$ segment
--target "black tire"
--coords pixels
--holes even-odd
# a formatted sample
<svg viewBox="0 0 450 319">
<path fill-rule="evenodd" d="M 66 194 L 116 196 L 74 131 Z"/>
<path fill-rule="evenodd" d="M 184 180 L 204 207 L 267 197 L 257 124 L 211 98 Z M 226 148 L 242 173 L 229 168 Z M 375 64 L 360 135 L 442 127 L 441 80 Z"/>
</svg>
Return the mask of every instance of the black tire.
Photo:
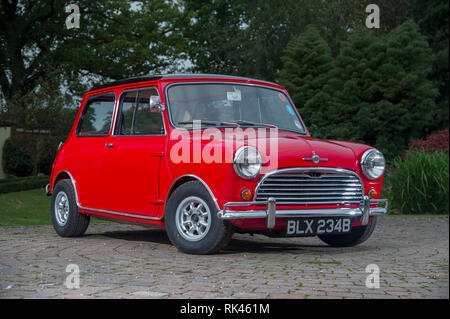
<svg viewBox="0 0 450 319">
<path fill-rule="evenodd" d="M 75 193 L 72 183 L 68 180 L 62 180 L 57 183 L 53 190 L 51 205 L 51 217 L 53 226 L 57 234 L 63 237 L 78 237 L 83 235 L 88 227 L 90 220 L 90 216 L 85 214 L 79 213 L 78 210 Z M 61 197 L 66 195 L 68 214 L 63 223 L 55 207 L 55 203 L 58 197 L 58 203 L 59 201 L 59 193 Z"/>
<path fill-rule="evenodd" d="M 197 181 L 192 181 L 184 184 L 177 188 L 170 197 L 166 206 L 165 213 L 165 221 L 166 231 L 169 238 L 173 245 L 183 252 L 191 254 L 211 254 L 217 252 L 228 244 L 231 239 L 234 230 L 231 224 L 219 219 L 217 215 L 218 211 L 214 202 L 209 193 L 201 183 Z M 177 215 L 177 210 L 180 206 L 180 210 L 178 214 L 182 214 L 182 206 L 195 201 L 196 208 L 200 208 L 200 202 L 195 199 L 199 199 L 203 202 L 201 207 L 204 208 L 203 215 L 208 208 L 209 212 L 208 222 L 209 226 L 209 230 L 205 229 L 202 233 L 204 237 L 195 240 L 186 238 L 196 236 L 195 234 L 190 235 L 185 232 L 177 225 L 177 219 L 181 215 Z M 197 235 L 202 236 L 198 230 Z M 187 222 L 187 228 L 189 225 L 191 222 Z M 203 204 L 206 204 L 207 208 L 205 208 Z M 180 226 L 181 222 L 178 222 Z"/>
<path fill-rule="evenodd" d="M 376 226 L 377 220 L 375 216 L 370 224 L 366 226 L 357 226 L 352 228 L 352 232 L 350 234 L 342 235 L 343 234 L 335 235 L 318 235 L 319 238 L 324 242 L 333 247 L 348 247 L 357 245 L 362 243 L 368 239 L 372 234 Z"/>
</svg>

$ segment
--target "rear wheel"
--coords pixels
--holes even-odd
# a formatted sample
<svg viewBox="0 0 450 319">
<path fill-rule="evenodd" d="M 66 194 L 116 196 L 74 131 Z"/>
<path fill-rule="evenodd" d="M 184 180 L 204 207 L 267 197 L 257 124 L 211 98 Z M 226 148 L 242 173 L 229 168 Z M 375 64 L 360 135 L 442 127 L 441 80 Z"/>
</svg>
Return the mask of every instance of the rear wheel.
<svg viewBox="0 0 450 319">
<path fill-rule="evenodd" d="M 182 252 L 194 254 L 208 254 L 215 253 L 228 244 L 233 234 L 233 227 L 228 223 L 221 220 L 217 217 L 218 210 L 209 193 L 200 182 L 192 181 L 184 184 L 177 188 L 171 196 L 167 204 L 165 216 L 166 231 L 171 242 L 175 246 Z"/>
<path fill-rule="evenodd" d="M 65 237 L 75 237 L 82 236 L 88 227 L 91 218 L 87 215 L 79 213 L 76 201 L 75 191 L 72 184 L 69 180 L 62 180 L 56 184 L 53 190 L 51 205 L 51 217 L 53 226 L 58 235 Z"/>
<path fill-rule="evenodd" d="M 368 239 L 374 231 L 376 224 L 376 215 L 370 224 L 365 226 L 360 226 L 352 227 L 352 231 L 350 234 L 328 235 L 317 235 L 321 240 L 331 246 L 336 247 L 345 247 L 354 246 L 362 243 Z"/>
</svg>

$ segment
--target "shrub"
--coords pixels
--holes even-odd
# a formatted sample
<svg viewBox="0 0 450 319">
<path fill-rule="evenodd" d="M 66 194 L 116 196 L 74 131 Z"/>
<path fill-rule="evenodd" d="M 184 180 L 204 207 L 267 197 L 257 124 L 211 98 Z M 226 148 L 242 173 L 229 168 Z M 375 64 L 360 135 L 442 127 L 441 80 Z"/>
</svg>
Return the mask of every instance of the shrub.
<svg viewBox="0 0 450 319">
<path fill-rule="evenodd" d="M 26 177 L 6 179 L 0 179 L 0 193 L 7 193 L 39 188 L 45 187 L 49 182 L 50 179 L 49 176 L 29 176 L 31 177 Z"/>
<path fill-rule="evenodd" d="M 57 136 L 48 136 L 43 139 L 40 145 L 39 159 L 37 164 L 39 172 L 50 176 L 51 171 L 51 167 L 56 155 L 58 146 L 60 142 L 64 142 L 65 137 Z"/>
<path fill-rule="evenodd" d="M 3 150 L 3 167 L 6 174 L 18 177 L 22 177 L 42 173 L 50 176 L 52 164 L 56 155 L 58 145 L 60 142 L 65 140 L 65 137 L 57 136 L 42 136 L 38 138 L 30 136 L 15 136 L 6 140 Z"/>
<path fill-rule="evenodd" d="M 386 178 L 386 185 L 391 208 L 400 213 L 410 214 L 429 213 L 448 213 L 449 209 L 449 156 L 442 151 L 431 153 L 421 150 L 411 150 L 406 155 L 405 160 L 396 159 L 393 164 L 393 170 Z"/>
<path fill-rule="evenodd" d="M 431 134 L 427 136 L 425 140 L 418 140 L 412 139 L 409 144 L 409 148 L 413 150 L 424 150 L 430 152 L 442 151 L 449 155 L 449 130 L 445 129 L 435 134 Z"/>
<path fill-rule="evenodd" d="M 3 149 L 2 161 L 3 165 L 3 169 L 5 173 L 15 176 L 20 177 L 27 176 L 33 173 L 33 153 L 30 149 L 30 144 L 26 138 L 20 137 L 9 137 L 5 142 Z"/>
</svg>

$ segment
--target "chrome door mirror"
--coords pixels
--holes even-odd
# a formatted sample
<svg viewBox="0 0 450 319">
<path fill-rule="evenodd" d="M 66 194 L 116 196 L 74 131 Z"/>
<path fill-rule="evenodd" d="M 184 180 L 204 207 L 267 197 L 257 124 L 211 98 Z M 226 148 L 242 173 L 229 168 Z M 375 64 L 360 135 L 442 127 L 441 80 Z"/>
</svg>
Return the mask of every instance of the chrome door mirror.
<svg viewBox="0 0 450 319">
<path fill-rule="evenodd" d="M 161 104 L 160 97 L 158 96 L 150 96 L 149 103 L 151 112 L 155 112 L 156 113 L 161 112 L 165 110 L 164 104 L 162 102 Z"/>
</svg>

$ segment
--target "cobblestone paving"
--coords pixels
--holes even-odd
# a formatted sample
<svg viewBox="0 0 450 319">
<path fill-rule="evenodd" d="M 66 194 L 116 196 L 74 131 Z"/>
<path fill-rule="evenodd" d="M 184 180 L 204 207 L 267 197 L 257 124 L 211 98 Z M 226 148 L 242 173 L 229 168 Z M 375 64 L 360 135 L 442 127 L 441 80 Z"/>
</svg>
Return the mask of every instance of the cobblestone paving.
<svg viewBox="0 0 450 319">
<path fill-rule="evenodd" d="M 219 254 L 207 256 L 186 255 L 178 251 L 170 244 L 164 231 L 116 224 L 95 224 L 90 226 L 85 237 L 75 239 L 58 237 L 51 226 L 27 227 L 0 227 L 0 298 L 239 298 L 449 298 L 449 231 L 448 218 L 414 218 L 384 217 L 379 219 L 377 227 L 371 238 L 360 246 L 348 248 L 330 248 L 316 238 L 304 238 L 276 239 L 259 236 L 235 234 L 229 247 Z M 77 264 L 80 269 L 80 289 L 68 289 L 65 285 L 67 264 Z M 368 275 L 365 271 L 368 264 L 377 264 L 380 269 L 380 289 L 368 289 L 365 284 Z"/>
</svg>

